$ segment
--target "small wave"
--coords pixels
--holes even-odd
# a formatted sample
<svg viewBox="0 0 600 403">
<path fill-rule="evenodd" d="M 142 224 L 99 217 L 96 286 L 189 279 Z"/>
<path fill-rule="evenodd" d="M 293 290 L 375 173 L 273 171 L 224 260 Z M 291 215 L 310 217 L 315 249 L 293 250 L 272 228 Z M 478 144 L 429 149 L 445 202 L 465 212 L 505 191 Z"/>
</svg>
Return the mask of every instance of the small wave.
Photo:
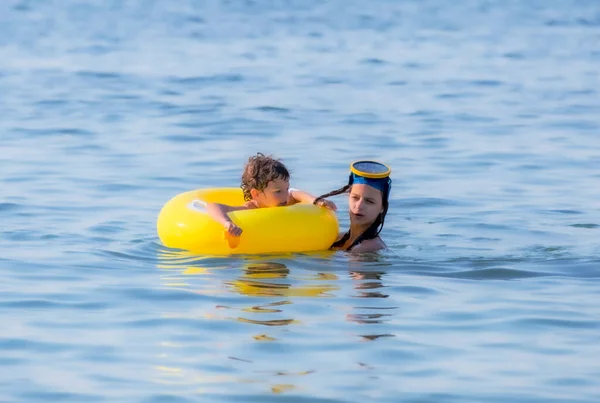
<svg viewBox="0 0 600 403">
<path fill-rule="evenodd" d="M 562 19 L 550 19 L 544 22 L 546 26 L 555 27 L 571 27 L 575 26 L 586 27 L 596 27 L 600 26 L 600 16 L 589 18 L 577 18 L 572 20 Z"/>
<path fill-rule="evenodd" d="M 16 132 L 24 135 L 28 137 L 44 137 L 60 135 L 90 137 L 96 134 L 94 132 L 89 130 L 78 128 L 65 127 L 61 128 L 57 128 L 32 129 L 20 128 L 13 130 Z"/>
<path fill-rule="evenodd" d="M 244 81 L 244 76 L 237 74 L 215 74 L 217 75 L 205 76 L 200 76 L 179 78 L 170 78 L 171 83 L 176 84 L 182 85 L 188 87 L 210 84 L 236 83 Z"/>
<path fill-rule="evenodd" d="M 482 96 L 482 94 L 481 93 L 469 92 L 454 92 L 452 93 L 443 93 L 436 95 L 436 98 L 441 99 L 462 99 L 477 98 Z"/>
<path fill-rule="evenodd" d="M 0 348 L 4 351 L 34 351 L 39 353 L 50 352 L 66 351 L 74 348 L 71 344 L 48 342 L 35 341 L 27 339 L 15 338 L 0 338 Z"/>
<path fill-rule="evenodd" d="M 22 204 L 6 202 L 7 203 L 0 203 L 0 212 L 11 212 L 17 210 L 23 206 Z"/>
<path fill-rule="evenodd" d="M 129 287 L 131 288 L 114 290 L 109 292 L 120 298 L 125 298 L 126 300 L 149 301 L 153 302 L 162 301 L 167 301 L 171 302 L 178 301 L 193 301 L 210 300 L 214 301 L 218 298 L 213 295 L 209 296 L 194 292 L 183 290 L 177 287 L 154 289 L 150 289 L 135 287 Z"/>
<path fill-rule="evenodd" d="M 181 396 L 165 394 L 158 394 L 141 400 L 141 403 L 193 403 L 198 401 L 195 399 L 189 399 L 181 397 Z"/>
<path fill-rule="evenodd" d="M 98 402 L 105 401 L 104 397 L 96 395 L 83 394 L 75 393 L 59 392 L 49 391 L 40 391 L 34 392 L 28 391 L 30 392 L 20 393 L 19 396 L 27 401 L 66 402 Z"/>
<path fill-rule="evenodd" d="M 114 222 L 108 222 L 95 225 L 89 228 L 89 231 L 96 233 L 103 234 L 113 234 L 122 232 L 127 226 L 127 223 L 123 222 L 116 221 Z"/>
<path fill-rule="evenodd" d="M 262 106 L 254 108 L 254 109 L 261 112 L 273 113 L 280 114 L 284 114 L 290 112 L 290 109 L 282 107 L 268 106 Z"/>
<path fill-rule="evenodd" d="M 466 204 L 455 200 L 430 197 L 426 198 L 406 198 L 396 203 L 400 208 L 428 207 L 433 207 L 456 206 L 463 206 Z"/>
<path fill-rule="evenodd" d="M 368 59 L 364 59 L 360 62 L 363 64 L 372 65 L 383 65 L 388 63 L 384 60 L 377 58 L 366 58 Z"/>
<path fill-rule="evenodd" d="M 584 213 L 582 212 L 577 210 L 563 209 L 558 209 L 554 210 L 546 210 L 551 213 L 570 215 L 580 215 Z"/>
<path fill-rule="evenodd" d="M 596 224 L 572 224 L 571 227 L 578 228 L 593 229 L 600 228 L 600 225 Z"/>
<path fill-rule="evenodd" d="M 142 186 L 138 185 L 121 183 L 105 183 L 100 185 L 96 188 L 103 192 L 112 192 L 116 193 L 123 192 L 130 192 L 136 190 L 142 189 Z"/>
<path fill-rule="evenodd" d="M 99 310 L 108 308 L 108 304 L 102 303 L 88 302 L 82 303 L 62 302 L 38 299 L 34 300 L 28 300 L 8 301 L 0 302 L 0 306 L 8 308 L 31 309 L 42 309 L 46 310 L 63 309 L 92 310 Z"/>
<path fill-rule="evenodd" d="M 522 318 L 511 322 L 518 326 L 524 326 L 528 328 L 534 327 L 553 328 L 580 329 L 600 329 L 600 325 L 598 321 L 594 320 L 576 320 L 548 318 Z"/>
<path fill-rule="evenodd" d="M 413 286 L 394 286 L 390 288 L 390 293 L 394 292 L 398 292 L 403 295 L 436 295 L 440 292 L 432 288 L 427 287 Z M 381 309 L 397 309 L 394 307 L 388 307 L 386 308 L 378 308 Z M 369 308 L 372 309 L 374 308 Z"/>
<path fill-rule="evenodd" d="M 551 273 L 547 273 L 501 268 L 488 268 L 490 269 L 485 269 L 461 271 L 449 273 L 442 273 L 428 274 L 433 276 L 464 279 L 477 280 L 508 280 L 539 277 L 555 275 Z"/>
<path fill-rule="evenodd" d="M 76 73 L 77 76 L 84 78 L 90 78 L 104 80 L 119 80 L 124 78 L 124 75 L 118 73 L 110 72 L 93 71 L 89 70 L 84 70 Z"/>
</svg>

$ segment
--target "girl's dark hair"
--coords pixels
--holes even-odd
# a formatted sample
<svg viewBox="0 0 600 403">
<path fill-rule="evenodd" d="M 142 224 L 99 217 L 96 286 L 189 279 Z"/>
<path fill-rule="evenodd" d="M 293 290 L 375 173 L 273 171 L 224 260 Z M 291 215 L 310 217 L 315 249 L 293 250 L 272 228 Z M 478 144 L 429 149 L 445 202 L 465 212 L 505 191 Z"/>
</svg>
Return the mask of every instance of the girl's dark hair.
<svg viewBox="0 0 600 403">
<path fill-rule="evenodd" d="M 382 193 L 382 200 L 383 210 L 369 228 L 362 233 L 357 238 L 346 250 L 349 251 L 364 240 L 373 239 L 377 237 L 381 231 L 384 225 L 385 217 L 387 213 L 389 205 L 389 195 L 391 188 L 391 178 L 388 178 L 387 185 Z M 347 192 L 351 187 L 353 183 L 353 177 L 350 173 L 349 183 L 343 187 L 320 196 L 315 199 L 313 203 L 315 204 L 320 200 Z M 333 243 L 330 247 L 340 247 L 350 238 L 350 228 L 342 237 L 341 239 Z"/>
<path fill-rule="evenodd" d="M 249 158 L 247 163 L 244 168 L 240 187 L 242 188 L 245 202 L 252 200 L 251 189 L 263 190 L 267 187 L 269 182 L 276 179 L 289 180 L 290 174 L 288 170 L 281 161 L 270 156 L 266 156 L 260 152 Z"/>
</svg>

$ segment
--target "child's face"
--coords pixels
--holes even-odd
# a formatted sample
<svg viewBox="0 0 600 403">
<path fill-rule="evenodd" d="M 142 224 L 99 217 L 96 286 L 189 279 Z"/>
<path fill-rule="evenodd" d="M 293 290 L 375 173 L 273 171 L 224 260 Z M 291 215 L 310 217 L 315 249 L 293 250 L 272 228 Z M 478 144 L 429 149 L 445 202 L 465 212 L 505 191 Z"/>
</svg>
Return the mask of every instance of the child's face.
<svg viewBox="0 0 600 403">
<path fill-rule="evenodd" d="M 379 214 L 383 212 L 382 193 L 381 191 L 371 186 L 364 184 L 353 184 L 349 197 L 349 210 L 351 223 L 355 224 L 368 226 L 374 222 Z"/>
<path fill-rule="evenodd" d="M 278 178 L 276 180 L 270 181 L 265 189 L 261 191 L 254 189 L 251 190 L 251 194 L 259 207 L 269 207 L 284 206 L 287 204 L 289 195 L 289 181 Z"/>
</svg>

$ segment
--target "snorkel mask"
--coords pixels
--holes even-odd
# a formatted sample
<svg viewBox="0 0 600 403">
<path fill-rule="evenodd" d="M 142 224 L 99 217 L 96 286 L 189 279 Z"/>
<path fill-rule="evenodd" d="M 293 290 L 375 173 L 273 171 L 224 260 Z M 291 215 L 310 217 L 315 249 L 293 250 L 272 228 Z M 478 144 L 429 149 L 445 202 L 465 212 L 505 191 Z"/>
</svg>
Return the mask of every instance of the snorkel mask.
<svg viewBox="0 0 600 403">
<path fill-rule="evenodd" d="M 349 181 L 348 185 L 359 184 L 365 184 L 373 187 L 381 191 L 383 195 L 383 198 L 387 204 L 391 188 L 391 179 L 389 176 L 391 173 L 391 169 L 386 165 L 375 161 L 363 160 L 353 162 L 350 166 L 351 173 L 349 177 Z"/>
</svg>

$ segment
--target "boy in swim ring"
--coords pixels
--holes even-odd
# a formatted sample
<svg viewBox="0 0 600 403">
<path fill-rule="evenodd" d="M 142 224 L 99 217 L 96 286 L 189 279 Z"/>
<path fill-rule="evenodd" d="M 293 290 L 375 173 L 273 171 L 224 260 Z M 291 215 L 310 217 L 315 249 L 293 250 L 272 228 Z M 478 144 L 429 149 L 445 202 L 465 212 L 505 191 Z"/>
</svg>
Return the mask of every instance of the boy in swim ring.
<svg viewBox="0 0 600 403">
<path fill-rule="evenodd" d="M 389 197 L 391 186 L 390 169 L 386 165 L 373 161 L 357 161 L 351 165 L 351 172 L 348 185 L 316 198 L 315 203 L 319 202 L 324 198 L 349 192 L 349 203 L 350 229 L 344 234 L 340 234 L 339 238 L 332 244 L 331 249 L 359 252 L 372 252 L 386 248 L 385 242 L 378 236 L 383 227 L 388 208 Z"/>
<path fill-rule="evenodd" d="M 313 203 L 333 210 L 337 209 L 334 203 L 328 200 L 318 200 L 309 193 L 290 187 L 289 183 L 290 173 L 282 162 L 270 156 L 259 153 L 257 155 L 250 157 L 243 170 L 241 185 L 246 203 L 241 206 L 231 206 L 218 203 L 206 203 L 207 213 L 214 219 L 223 225 L 228 234 L 235 236 L 240 236 L 243 230 L 231 221 L 227 213 L 240 210 L 293 205 L 299 203 Z"/>
</svg>

